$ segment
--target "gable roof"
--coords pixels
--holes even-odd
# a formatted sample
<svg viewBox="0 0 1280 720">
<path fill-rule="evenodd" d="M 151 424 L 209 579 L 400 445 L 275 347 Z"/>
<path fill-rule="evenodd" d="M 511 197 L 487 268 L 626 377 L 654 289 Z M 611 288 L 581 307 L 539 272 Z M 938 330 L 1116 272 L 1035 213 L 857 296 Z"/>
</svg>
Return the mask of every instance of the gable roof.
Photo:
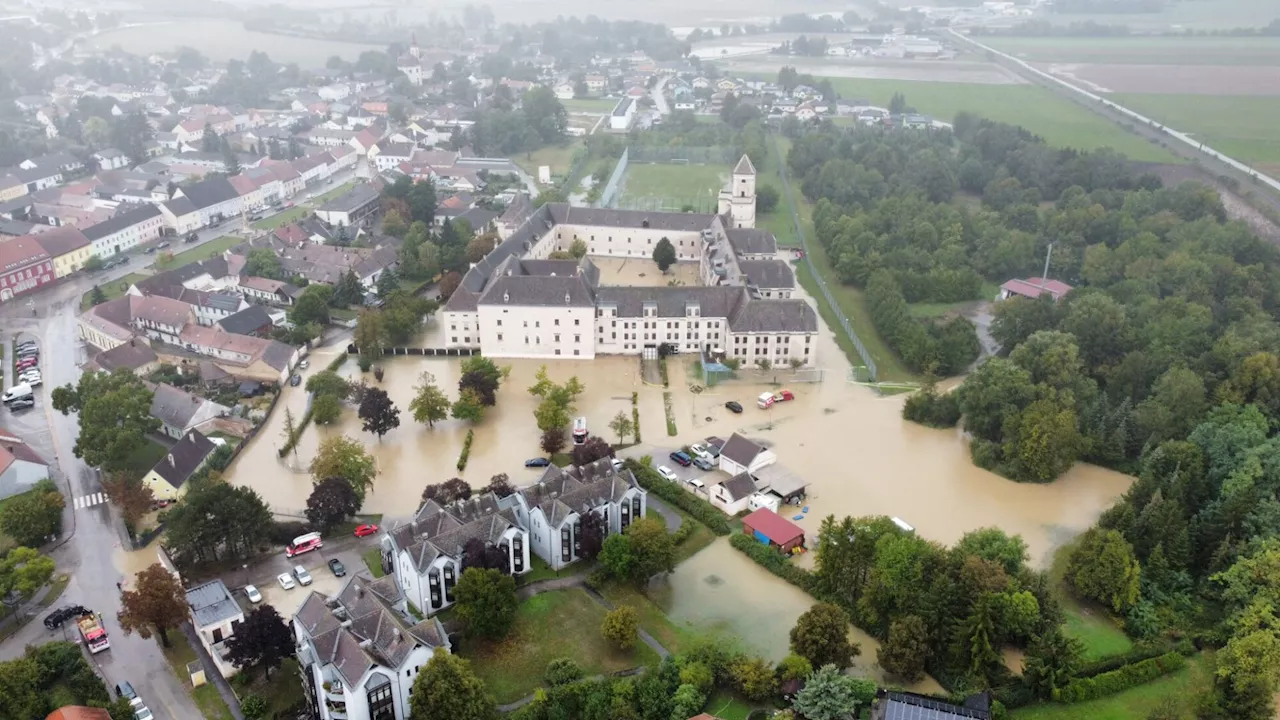
<svg viewBox="0 0 1280 720">
<path fill-rule="evenodd" d="M 150 414 L 167 425 L 185 430 L 197 412 L 207 400 L 187 392 L 181 389 L 165 383 L 158 383 L 153 390 L 153 398 L 150 409 Z"/>
<path fill-rule="evenodd" d="M 83 229 L 83 234 L 91 241 L 97 240 L 160 215 L 161 211 L 157 206 L 150 204 L 142 204 L 132 209 L 118 213 L 109 219 Z"/>
<path fill-rule="evenodd" d="M 108 711 L 102 708 L 96 708 L 81 706 L 65 706 L 54 711 L 47 716 L 45 720 L 112 720 Z"/>
<path fill-rule="evenodd" d="M 36 242 L 51 256 L 55 258 L 80 249 L 90 244 L 89 240 L 77 227 L 63 226 L 50 229 L 35 236 Z"/>
<path fill-rule="evenodd" d="M 249 334 L 258 330 L 264 326 L 273 324 L 271 318 L 266 308 L 260 305 L 250 305 L 249 307 L 216 321 L 227 332 L 235 334 Z"/>
<path fill-rule="evenodd" d="M 731 228 L 724 231 L 734 252 L 739 255 L 748 254 L 774 254 L 777 250 L 776 239 L 773 234 L 763 229 L 747 228 Z"/>
<path fill-rule="evenodd" d="M 728 492 L 731 501 L 737 501 L 745 498 L 755 493 L 757 489 L 754 481 L 750 474 L 746 472 L 742 472 L 719 484 Z"/>
<path fill-rule="evenodd" d="M 735 432 L 725 443 L 721 450 L 721 456 L 745 467 L 749 466 L 751 462 L 759 454 L 764 451 L 764 447 Z"/>
<path fill-rule="evenodd" d="M 885 720 L 955 720 L 964 719 L 987 720 L 992 716 L 989 711 L 957 705 L 910 693 L 881 691 L 884 695 L 878 699 L 883 712 L 881 716 Z"/>
<path fill-rule="evenodd" d="M 191 607 L 193 623 L 199 628 L 222 623 L 243 614 L 242 609 L 233 597 L 222 580 L 217 579 L 192 588 L 186 592 L 186 602 Z"/>
<path fill-rule="evenodd" d="M 198 210 L 240 197 L 238 191 L 227 178 L 218 177 L 200 181 L 189 186 L 181 188 L 182 195 Z"/>
<path fill-rule="evenodd" d="M 760 288 L 772 289 L 777 288 L 791 289 L 795 287 L 794 274 L 789 264 L 781 260 L 775 259 L 771 260 L 742 260 L 738 261 L 739 268 L 748 279 L 750 284 Z"/>
<path fill-rule="evenodd" d="M 197 430 L 191 430 L 184 435 L 151 470 L 176 489 L 181 487 L 196 471 L 217 446 Z"/>
<path fill-rule="evenodd" d="M 794 523 L 780 516 L 768 508 L 762 507 L 743 518 L 743 523 L 755 531 L 764 535 L 771 541 L 779 545 L 784 545 L 804 535 L 803 529 Z"/>
</svg>

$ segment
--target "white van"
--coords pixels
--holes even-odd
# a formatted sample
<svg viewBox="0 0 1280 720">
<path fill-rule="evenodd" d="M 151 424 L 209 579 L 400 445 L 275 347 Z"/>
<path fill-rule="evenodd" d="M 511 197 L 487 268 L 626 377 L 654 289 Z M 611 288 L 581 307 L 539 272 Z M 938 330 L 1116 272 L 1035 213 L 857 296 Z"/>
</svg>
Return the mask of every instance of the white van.
<svg viewBox="0 0 1280 720">
<path fill-rule="evenodd" d="M 19 383 L 3 393 L 2 400 L 5 404 L 20 398 L 30 397 L 33 394 L 32 387 L 27 383 Z"/>
<path fill-rule="evenodd" d="M 760 393 L 758 397 L 757 404 L 758 408 L 762 409 L 766 409 L 772 406 L 775 402 L 775 398 L 774 393 L 770 392 Z"/>
</svg>

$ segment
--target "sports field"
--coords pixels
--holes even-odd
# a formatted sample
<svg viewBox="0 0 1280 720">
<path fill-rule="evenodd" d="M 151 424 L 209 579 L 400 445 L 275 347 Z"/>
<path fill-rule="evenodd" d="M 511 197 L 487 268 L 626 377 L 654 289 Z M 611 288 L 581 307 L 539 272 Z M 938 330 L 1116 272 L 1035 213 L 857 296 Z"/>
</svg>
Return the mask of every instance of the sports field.
<svg viewBox="0 0 1280 720">
<path fill-rule="evenodd" d="M 731 168 L 726 165 L 668 164 L 630 163 L 626 170 L 623 183 L 623 190 L 618 202 L 620 208 L 681 210 L 686 204 L 701 212 L 715 211 L 719 192 L 729 179 Z"/>
<path fill-rule="evenodd" d="M 1218 96 L 1196 96 L 1124 93 L 1111 96 L 1119 103 L 1164 123 L 1175 129 L 1193 134 L 1215 149 L 1241 161 L 1280 172 L 1280 130 L 1277 125 L 1280 115 L 1280 97 Z"/>
<path fill-rule="evenodd" d="M 1109 146 L 1138 161 L 1176 163 L 1181 161 L 1176 156 L 1079 105 L 1060 97 L 1040 86 L 909 82 L 844 78 L 832 78 L 833 85 L 842 98 L 865 98 L 875 104 L 887 106 L 894 93 L 903 93 L 908 106 L 948 122 L 960 111 L 968 111 L 989 119 L 1021 126 L 1042 137 L 1051 145 L 1083 149 L 1092 149 Z"/>
<path fill-rule="evenodd" d="M 579 112 L 599 114 L 609 114 L 618 103 L 618 99 L 598 98 L 573 98 L 575 99 L 562 100 L 561 103 L 569 113 Z"/>
<path fill-rule="evenodd" d="M 982 36 L 974 39 L 1030 62 L 1169 65 L 1248 65 L 1271 66 L 1280 64 L 1280 37 L 1171 37 L 1159 36 L 1137 37 L 1014 37 Z"/>
</svg>

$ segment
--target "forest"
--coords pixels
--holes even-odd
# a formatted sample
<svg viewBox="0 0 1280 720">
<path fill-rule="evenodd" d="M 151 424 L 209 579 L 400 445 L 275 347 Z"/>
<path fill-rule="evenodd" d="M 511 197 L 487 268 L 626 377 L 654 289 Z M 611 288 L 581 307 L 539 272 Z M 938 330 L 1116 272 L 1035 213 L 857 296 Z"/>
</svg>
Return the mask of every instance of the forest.
<svg viewBox="0 0 1280 720">
<path fill-rule="evenodd" d="M 1027 273 L 1050 242 L 1054 245 L 1050 276 L 1075 286 L 1062 300 L 1013 298 L 996 304 L 991 330 L 1001 352 L 976 368 L 954 392 L 940 395 L 931 385 L 907 400 L 904 417 L 935 426 L 963 425 L 976 464 L 1022 482 L 1050 482 L 1081 460 L 1137 475 L 1138 481 L 1070 551 L 1065 581 L 1075 595 L 1099 602 L 1122 618 L 1125 631 L 1139 642 L 1182 640 L 1217 649 L 1214 690 L 1183 711 L 1201 718 L 1270 718 L 1280 672 L 1280 491 L 1280 323 L 1280 251 L 1238 222 L 1230 222 L 1215 191 L 1193 182 L 1169 188 L 1129 170 L 1118 155 L 1048 150 L 1028 136 L 993 124 L 956 121 L 956 142 L 975 148 L 961 163 L 956 182 L 962 189 L 982 183 L 982 209 L 955 213 L 961 250 L 945 268 L 966 267 L 988 278 Z M 824 197 L 825 241 L 838 250 L 851 275 L 884 246 L 848 233 L 830 234 L 831 223 L 867 226 L 866 213 L 836 218 Z M 907 265 L 900 246 L 876 259 L 911 293 L 913 273 L 941 272 L 938 265 Z M 947 218 L 945 207 L 927 204 L 917 195 L 917 207 Z M 823 189 L 822 169 L 805 178 Z"/>
</svg>

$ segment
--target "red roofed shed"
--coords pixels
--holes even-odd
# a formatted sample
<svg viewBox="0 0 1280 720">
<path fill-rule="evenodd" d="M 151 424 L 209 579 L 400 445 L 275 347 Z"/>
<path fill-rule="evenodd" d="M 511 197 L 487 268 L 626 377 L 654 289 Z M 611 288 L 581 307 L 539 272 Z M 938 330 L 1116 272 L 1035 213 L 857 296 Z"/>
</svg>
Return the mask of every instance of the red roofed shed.
<svg viewBox="0 0 1280 720">
<path fill-rule="evenodd" d="M 776 547 L 789 553 L 793 548 L 804 545 L 804 531 L 801 527 L 766 508 L 760 508 L 743 519 L 743 528 L 745 533 L 754 537 L 763 543 Z"/>
</svg>

